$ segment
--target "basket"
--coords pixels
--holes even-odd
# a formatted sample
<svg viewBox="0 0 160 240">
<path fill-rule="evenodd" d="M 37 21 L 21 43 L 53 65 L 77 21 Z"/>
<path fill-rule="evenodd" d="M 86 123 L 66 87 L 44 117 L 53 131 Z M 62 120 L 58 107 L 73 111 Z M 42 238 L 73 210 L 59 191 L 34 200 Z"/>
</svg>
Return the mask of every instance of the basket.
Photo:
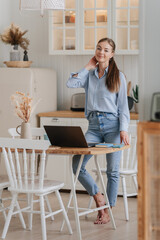
<svg viewBox="0 0 160 240">
<path fill-rule="evenodd" d="M 6 64 L 7 67 L 20 68 L 29 68 L 32 63 L 32 61 L 5 61 L 4 64 Z"/>
</svg>

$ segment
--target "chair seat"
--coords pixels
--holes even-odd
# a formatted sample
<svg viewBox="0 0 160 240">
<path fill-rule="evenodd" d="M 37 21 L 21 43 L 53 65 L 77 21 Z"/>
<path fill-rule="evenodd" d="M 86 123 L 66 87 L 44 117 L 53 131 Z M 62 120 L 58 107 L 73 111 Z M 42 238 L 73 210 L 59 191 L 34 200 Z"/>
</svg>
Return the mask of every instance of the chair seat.
<svg viewBox="0 0 160 240">
<path fill-rule="evenodd" d="M 132 170 L 126 169 L 127 170 L 123 169 L 124 170 L 120 169 L 120 171 L 119 171 L 121 175 L 132 175 L 137 174 L 137 170 L 131 169 Z"/>
<path fill-rule="evenodd" d="M 120 174 L 125 175 L 132 175 L 137 174 L 137 170 L 133 170 L 132 168 L 131 170 L 125 169 L 127 170 L 123 169 L 120 169 L 119 172 Z M 102 174 L 106 174 L 106 169 L 104 168 L 102 168 L 100 169 Z M 93 172 L 97 173 L 97 169 L 93 168 L 95 169 L 92 169 Z"/>
<path fill-rule="evenodd" d="M 32 187 L 31 182 L 31 181 L 29 182 L 28 187 L 26 185 L 26 188 L 24 182 L 23 184 L 23 188 L 18 190 L 11 187 L 10 185 L 9 190 L 9 191 L 13 191 L 14 193 L 14 191 L 24 193 L 29 193 L 42 194 L 48 192 L 53 192 L 53 191 L 61 189 L 64 185 L 64 183 L 58 181 L 52 180 L 44 180 L 43 188 L 41 190 L 39 187 L 39 181 L 37 178 L 34 183 L 34 187 Z"/>
<path fill-rule="evenodd" d="M 100 168 L 102 174 L 106 173 L 106 169 L 104 168 Z M 95 168 L 91 170 L 94 172 L 97 173 L 97 169 Z"/>
</svg>

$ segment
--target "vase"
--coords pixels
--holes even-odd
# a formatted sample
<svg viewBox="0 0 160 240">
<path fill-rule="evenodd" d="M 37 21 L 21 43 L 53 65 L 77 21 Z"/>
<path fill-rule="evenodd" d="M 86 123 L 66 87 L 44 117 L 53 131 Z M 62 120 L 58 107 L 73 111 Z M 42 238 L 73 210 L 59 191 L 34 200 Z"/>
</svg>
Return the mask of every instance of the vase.
<svg viewBox="0 0 160 240">
<path fill-rule="evenodd" d="M 26 122 L 28 123 L 24 122 L 22 122 L 22 124 L 18 126 L 17 126 L 16 130 L 18 134 L 19 134 L 22 139 L 32 139 L 32 136 L 30 123 Z M 21 130 L 19 133 L 19 129 L 21 126 Z"/>
<path fill-rule="evenodd" d="M 135 103 L 135 104 L 134 108 L 135 106 L 135 112 L 138 113 L 139 113 L 139 103 Z"/>
<path fill-rule="evenodd" d="M 11 45 L 10 59 L 10 61 L 20 61 L 20 51 L 18 49 L 18 45 Z"/>
</svg>

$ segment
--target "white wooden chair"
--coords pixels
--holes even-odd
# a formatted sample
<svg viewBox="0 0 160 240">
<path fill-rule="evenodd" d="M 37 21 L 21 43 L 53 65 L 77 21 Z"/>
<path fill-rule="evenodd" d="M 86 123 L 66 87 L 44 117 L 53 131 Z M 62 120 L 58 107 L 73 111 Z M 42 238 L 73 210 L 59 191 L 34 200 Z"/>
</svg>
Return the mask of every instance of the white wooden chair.
<svg viewBox="0 0 160 240">
<path fill-rule="evenodd" d="M 1 176 L 0 177 L 0 212 L 2 212 L 4 217 L 4 220 L 6 220 L 6 211 L 5 213 L 6 208 L 5 208 L 3 203 L 4 199 L 2 199 L 2 193 L 4 188 L 8 188 L 9 187 L 9 183 L 6 178 L 5 178 Z"/>
<path fill-rule="evenodd" d="M 2 198 L 3 191 L 4 189 L 9 187 L 9 183 L 8 176 L 3 175 L 1 169 L 2 169 L 1 164 L 2 159 L 2 155 L 0 152 L 0 212 L 2 212 L 5 220 L 6 218 L 6 214 L 5 210 L 6 210 L 3 203 L 5 200 L 8 200 L 8 198 Z"/>
<path fill-rule="evenodd" d="M 137 128 L 136 124 L 132 124 L 134 125 L 130 125 L 129 130 L 129 136 L 131 148 L 128 149 L 124 151 L 122 151 L 121 163 L 120 168 L 120 176 L 122 187 L 122 193 L 118 193 L 118 195 L 123 195 L 125 213 L 125 217 L 127 221 L 129 220 L 129 216 L 128 205 L 127 197 L 136 196 L 137 194 L 138 189 L 137 178 L 137 158 L 136 154 L 137 134 Z M 129 176 L 131 180 L 132 180 L 134 185 L 135 191 L 131 193 L 127 193 L 126 180 Z M 96 182 L 98 182 L 99 181 L 96 168 L 92 170 L 96 175 Z M 93 200 L 93 197 L 90 197 L 89 206 L 89 208 L 91 208 Z M 105 168 L 101 168 L 101 173 L 104 175 L 106 175 L 106 170 Z"/>
<path fill-rule="evenodd" d="M 44 179 L 46 150 L 47 150 L 50 144 L 49 141 L 43 140 L 34 140 L 20 139 L 4 138 L 0 138 L 0 148 L 2 148 L 2 153 L 4 157 L 7 172 L 9 179 L 10 185 L 8 189 L 12 194 L 12 199 L 9 211 L 6 220 L 2 234 L 2 239 L 5 239 L 11 219 L 13 215 L 18 213 L 25 212 L 29 213 L 29 228 L 31 231 L 32 225 L 32 217 L 33 213 L 40 213 L 41 217 L 42 237 L 43 240 L 47 240 L 46 231 L 46 221 L 45 219 L 51 216 L 62 212 L 68 228 L 70 234 L 72 234 L 72 231 L 69 220 L 64 207 L 59 191 L 64 185 L 64 183 L 52 180 L 48 180 Z M 60 205 L 60 209 L 55 211 L 51 213 L 45 211 L 44 202 L 44 197 L 52 192 L 56 192 L 55 193 Z M 30 195 L 29 201 L 27 207 L 14 211 L 15 206 L 17 202 L 19 192 L 20 193 L 25 193 Z M 36 167 L 35 169 L 36 154 L 36 150 L 41 150 L 41 160 L 39 172 L 39 178 L 35 178 Z M 37 196 L 40 201 L 40 211 L 34 211 L 33 206 L 33 195 Z M 28 162 L 31 156 L 31 167 L 32 168 L 28 167 Z M 23 228 L 26 227 L 24 222 Z"/>
<path fill-rule="evenodd" d="M 44 139 L 44 137 L 46 134 L 45 130 L 43 129 L 45 128 L 41 128 L 33 127 L 32 129 L 31 127 L 32 139 Z M 10 128 L 9 127 L 8 132 L 12 138 L 20 138 L 20 133 L 19 135 L 16 129 L 17 128 Z M 40 155 L 38 154 L 36 154 L 37 161 L 35 162 L 37 171 L 36 172 L 37 178 L 39 174 L 40 159 Z M 45 200 L 49 211 L 52 212 L 52 211 L 48 198 L 47 194 L 45 197 Z M 45 166 L 45 170 L 47 165 L 48 159 L 48 155 L 46 155 Z M 51 216 L 51 219 L 54 220 L 54 216 Z M 19 131 L 21 132 L 21 127 L 19 127 Z M 47 177 L 46 172 L 45 173 L 45 177 Z M 34 202 L 37 202 L 37 200 L 34 200 Z M 25 200 L 23 199 L 18 199 L 21 200 Z"/>
</svg>

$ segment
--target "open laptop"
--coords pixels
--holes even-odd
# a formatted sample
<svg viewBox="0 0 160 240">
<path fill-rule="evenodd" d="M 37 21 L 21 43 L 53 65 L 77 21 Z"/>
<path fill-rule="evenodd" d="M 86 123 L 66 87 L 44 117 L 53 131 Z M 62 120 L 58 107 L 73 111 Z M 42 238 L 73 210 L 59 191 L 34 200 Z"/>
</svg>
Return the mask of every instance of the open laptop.
<svg viewBox="0 0 160 240">
<path fill-rule="evenodd" d="M 82 147 L 86 148 L 95 146 L 97 144 L 95 143 L 87 143 L 84 135 L 82 131 L 81 127 L 77 126 L 50 126 L 46 125 L 48 126 L 44 126 L 44 128 L 50 141 L 51 145 L 63 147 Z"/>
</svg>

